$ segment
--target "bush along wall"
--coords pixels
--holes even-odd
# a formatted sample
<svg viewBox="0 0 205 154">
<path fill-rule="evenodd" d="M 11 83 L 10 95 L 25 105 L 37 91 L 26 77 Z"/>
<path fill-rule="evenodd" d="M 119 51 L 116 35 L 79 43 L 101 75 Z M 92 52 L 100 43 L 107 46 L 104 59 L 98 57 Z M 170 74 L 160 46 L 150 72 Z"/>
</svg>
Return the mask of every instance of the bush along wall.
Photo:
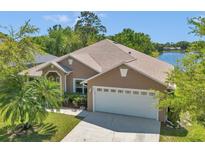
<svg viewBox="0 0 205 154">
<path fill-rule="evenodd" d="M 82 107 L 87 108 L 87 96 L 85 95 L 80 94 L 76 93 L 65 93 L 64 95 L 64 99 L 63 106 L 65 107 L 80 108 Z"/>
</svg>

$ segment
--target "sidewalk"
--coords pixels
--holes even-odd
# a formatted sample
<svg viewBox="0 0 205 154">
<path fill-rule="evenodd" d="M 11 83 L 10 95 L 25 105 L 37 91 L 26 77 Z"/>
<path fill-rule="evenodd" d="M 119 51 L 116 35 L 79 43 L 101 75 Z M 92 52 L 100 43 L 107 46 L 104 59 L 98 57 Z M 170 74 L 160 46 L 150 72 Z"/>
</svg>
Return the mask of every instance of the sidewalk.
<svg viewBox="0 0 205 154">
<path fill-rule="evenodd" d="M 81 109 L 67 108 L 61 108 L 59 111 L 55 110 L 53 112 L 66 114 L 69 115 L 77 116 L 82 117 L 86 117 L 88 115 L 88 111 Z M 51 112 L 53 111 L 49 110 L 47 110 Z"/>
</svg>

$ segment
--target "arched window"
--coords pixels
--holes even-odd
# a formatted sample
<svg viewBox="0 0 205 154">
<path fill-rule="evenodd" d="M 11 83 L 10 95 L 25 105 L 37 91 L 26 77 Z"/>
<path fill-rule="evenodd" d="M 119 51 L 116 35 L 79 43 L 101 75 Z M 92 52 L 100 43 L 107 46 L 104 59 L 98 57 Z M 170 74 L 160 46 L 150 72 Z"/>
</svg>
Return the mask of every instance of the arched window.
<svg viewBox="0 0 205 154">
<path fill-rule="evenodd" d="M 60 75 L 58 73 L 54 72 L 50 72 L 48 73 L 47 73 L 46 77 L 50 80 L 58 82 L 60 82 Z"/>
</svg>

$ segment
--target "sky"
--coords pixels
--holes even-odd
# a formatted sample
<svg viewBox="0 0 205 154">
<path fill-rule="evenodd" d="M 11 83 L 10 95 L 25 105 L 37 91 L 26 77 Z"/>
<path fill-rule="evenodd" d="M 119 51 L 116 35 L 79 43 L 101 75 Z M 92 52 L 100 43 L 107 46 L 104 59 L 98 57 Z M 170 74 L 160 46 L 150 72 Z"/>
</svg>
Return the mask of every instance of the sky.
<svg viewBox="0 0 205 154">
<path fill-rule="evenodd" d="M 143 12 L 137 11 L 135 12 L 95 12 L 101 20 L 103 25 L 107 27 L 107 31 L 106 35 L 112 35 L 121 32 L 125 28 L 130 28 L 138 32 L 142 32 L 151 36 L 152 41 L 162 43 L 168 42 L 187 41 L 195 41 L 201 38 L 188 33 L 191 31 L 187 22 L 188 18 L 200 16 L 205 16 L 205 12 Z M 0 12 L 0 27 L 8 26 L 12 26 L 16 29 L 22 25 L 26 21 L 30 19 L 32 24 L 37 26 L 40 30 L 38 35 L 42 35 L 47 34 L 48 28 L 56 24 L 60 24 L 65 27 L 66 26 L 73 27 L 75 24 L 80 13 L 81 12 L 73 12 L 67 11 L 61 12 L 52 11 L 54 12 Z M 4 28 L 0 28 L 0 31 L 6 32 Z"/>
</svg>

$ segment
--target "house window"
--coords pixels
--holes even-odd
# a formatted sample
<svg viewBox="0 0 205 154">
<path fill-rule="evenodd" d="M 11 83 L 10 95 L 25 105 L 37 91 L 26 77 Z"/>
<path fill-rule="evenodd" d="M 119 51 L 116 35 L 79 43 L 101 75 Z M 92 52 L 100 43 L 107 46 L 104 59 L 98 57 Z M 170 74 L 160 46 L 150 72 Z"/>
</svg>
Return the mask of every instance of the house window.
<svg viewBox="0 0 205 154">
<path fill-rule="evenodd" d="M 73 90 L 73 91 L 80 94 L 87 94 L 87 86 L 80 83 L 85 80 L 83 79 L 74 79 L 73 87 L 74 85 Z"/>
<path fill-rule="evenodd" d="M 133 91 L 134 96 L 135 95 L 139 95 L 139 92 L 137 91 Z"/>
<path fill-rule="evenodd" d="M 104 92 L 109 92 L 109 89 L 104 89 Z"/>
<path fill-rule="evenodd" d="M 103 90 L 101 88 L 97 88 L 97 91 L 100 92 Z"/>
<path fill-rule="evenodd" d="M 117 91 L 115 89 L 111 89 L 111 92 L 115 93 Z"/>
<path fill-rule="evenodd" d="M 118 90 L 118 93 L 123 93 L 123 90 Z"/>
<path fill-rule="evenodd" d="M 131 91 L 127 90 L 124 92 L 127 94 L 131 94 Z"/>
<path fill-rule="evenodd" d="M 147 92 L 141 92 L 141 95 L 147 95 Z"/>
<path fill-rule="evenodd" d="M 154 92 L 150 92 L 149 95 L 150 96 L 155 96 L 155 93 Z"/>
<path fill-rule="evenodd" d="M 49 72 L 46 76 L 49 80 L 57 82 L 60 82 L 60 76 L 55 72 Z"/>
</svg>

